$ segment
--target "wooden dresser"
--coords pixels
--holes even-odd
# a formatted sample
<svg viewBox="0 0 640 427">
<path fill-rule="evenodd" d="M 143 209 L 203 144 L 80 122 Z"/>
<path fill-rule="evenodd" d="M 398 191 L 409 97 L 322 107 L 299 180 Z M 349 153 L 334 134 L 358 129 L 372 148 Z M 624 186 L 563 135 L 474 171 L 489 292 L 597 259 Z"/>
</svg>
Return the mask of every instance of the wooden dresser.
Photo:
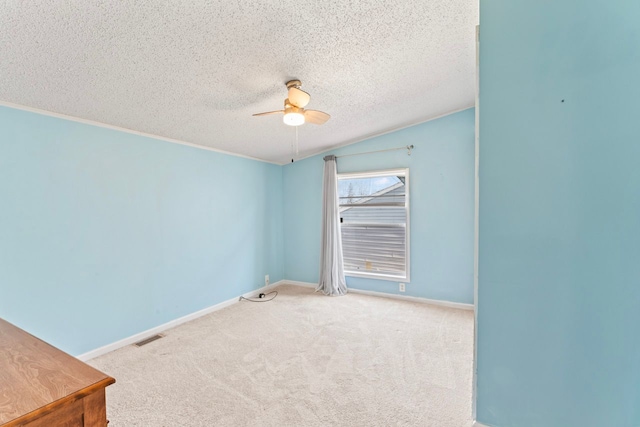
<svg viewBox="0 0 640 427">
<path fill-rule="evenodd" d="M 7 322 L 0 318 L 0 427 L 103 427 L 107 426 L 105 399 L 105 388 L 116 381 L 112 378 Z"/>
</svg>

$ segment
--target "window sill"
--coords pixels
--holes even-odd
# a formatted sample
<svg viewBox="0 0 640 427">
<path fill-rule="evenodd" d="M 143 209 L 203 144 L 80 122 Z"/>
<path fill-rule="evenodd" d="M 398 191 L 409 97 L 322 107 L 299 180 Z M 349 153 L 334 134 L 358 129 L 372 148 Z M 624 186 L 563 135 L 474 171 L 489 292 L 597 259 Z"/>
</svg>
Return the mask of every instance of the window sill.
<svg viewBox="0 0 640 427">
<path fill-rule="evenodd" d="M 410 278 L 407 276 L 399 276 L 386 274 L 376 273 L 367 273 L 361 272 L 345 271 L 345 277 L 353 277 L 373 279 L 379 280 L 392 281 L 400 281 L 406 283 L 410 283 Z"/>
</svg>

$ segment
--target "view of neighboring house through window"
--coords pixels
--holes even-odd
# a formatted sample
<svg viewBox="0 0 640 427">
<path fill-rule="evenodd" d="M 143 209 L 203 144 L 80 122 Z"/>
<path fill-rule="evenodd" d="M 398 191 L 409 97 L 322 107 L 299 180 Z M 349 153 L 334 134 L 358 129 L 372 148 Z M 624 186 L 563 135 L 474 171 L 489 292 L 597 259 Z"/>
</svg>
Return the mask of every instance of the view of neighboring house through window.
<svg viewBox="0 0 640 427">
<path fill-rule="evenodd" d="M 409 280 L 409 210 L 408 169 L 380 171 L 338 175 L 338 186 L 344 266 L 346 276 L 359 276 L 384 279 L 398 279 Z"/>
</svg>

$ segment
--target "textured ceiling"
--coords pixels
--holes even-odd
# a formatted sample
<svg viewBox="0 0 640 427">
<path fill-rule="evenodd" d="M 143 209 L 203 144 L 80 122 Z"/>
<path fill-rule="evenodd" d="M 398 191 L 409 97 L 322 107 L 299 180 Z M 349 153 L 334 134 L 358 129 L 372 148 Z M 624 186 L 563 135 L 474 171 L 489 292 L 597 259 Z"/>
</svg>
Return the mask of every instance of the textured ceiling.
<svg viewBox="0 0 640 427">
<path fill-rule="evenodd" d="M 82 0 L 4 1 L 0 7 L 0 100 L 280 163 L 290 162 L 295 129 L 282 124 L 281 116 L 251 117 L 252 113 L 281 109 L 286 93 L 285 82 L 293 77 L 303 81 L 302 89 L 312 94 L 309 108 L 328 112 L 333 117 L 323 126 L 307 124 L 299 128 L 299 158 L 467 107 L 474 104 L 475 26 L 478 21 L 478 0 L 350 1 L 343 0 L 199 1 L 117 1 L 93 2 Z"/>
</svg>

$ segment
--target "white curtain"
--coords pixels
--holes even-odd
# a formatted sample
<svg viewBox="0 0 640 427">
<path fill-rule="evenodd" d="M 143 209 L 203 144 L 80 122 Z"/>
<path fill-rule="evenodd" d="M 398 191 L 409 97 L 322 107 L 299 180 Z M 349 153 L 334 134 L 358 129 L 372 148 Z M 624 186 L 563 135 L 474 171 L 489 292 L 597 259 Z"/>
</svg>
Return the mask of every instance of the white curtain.
<svg viewBox="0 0 640 427">
<path fill-rule="evenodd" d="M 336 156 L 330 155 L 325 157 L 323 185 L 322 230 L 322 241 L 320 265 L 320 279 L 316 290 L 330 296 L 339 296 L 348 293 L 344 273 L 342 246 L 339 216 Z"/>
</svg>

